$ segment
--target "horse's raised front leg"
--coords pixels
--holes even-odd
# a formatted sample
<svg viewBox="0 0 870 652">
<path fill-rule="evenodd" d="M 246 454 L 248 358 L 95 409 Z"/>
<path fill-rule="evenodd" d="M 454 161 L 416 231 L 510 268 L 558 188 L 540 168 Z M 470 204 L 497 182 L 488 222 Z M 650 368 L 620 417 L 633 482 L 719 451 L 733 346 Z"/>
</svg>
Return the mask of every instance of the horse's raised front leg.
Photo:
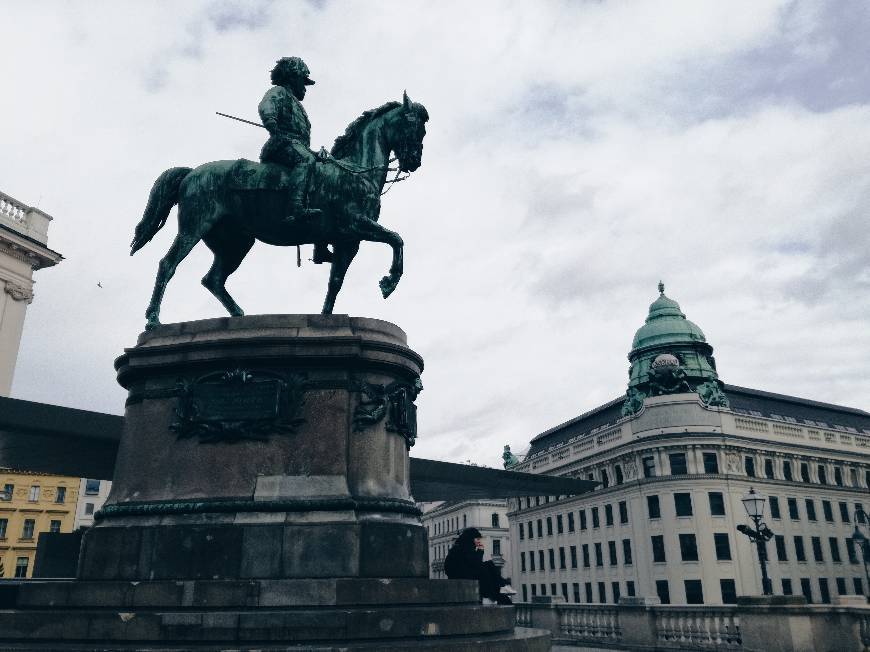
<svg viewBox="0 0 870 652">
<path fill-rule="evenodd" d="M 358 218 L 353 221 L 351 228 L 355 236 L 362 240 L 387 243 L 392 247 L 393 253 L 392 263 L 388 275 L 383 277 L 379 283 L 384 298 L 388 297 L 395 289 L 403 273 L 403 240 L 398 234 L 385 228 L 374 221 L 367 218 Z"/>
<path fill-rule="evenodd" d="M 359 249 L 360 244 L 358 241 L 349 244 L 345 243 L 335 244 L 332 258 L 328 288 L 323 307 L 322 314 L 332 314 L 337 296 L 341 288 L 348 268 Z"/>
</svg>

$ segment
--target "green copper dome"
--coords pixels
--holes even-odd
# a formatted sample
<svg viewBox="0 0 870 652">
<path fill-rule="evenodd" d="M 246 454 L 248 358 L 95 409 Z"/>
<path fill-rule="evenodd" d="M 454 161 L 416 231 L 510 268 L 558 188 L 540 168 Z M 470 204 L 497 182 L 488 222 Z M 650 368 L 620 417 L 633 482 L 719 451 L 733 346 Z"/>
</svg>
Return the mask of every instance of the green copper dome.
<svg viewBox="0 0 870 652">
<path fill-rule="evenodd" d="M 704 334 L 698 326 L 686 318 L 677 302 L 664 295 L 664 287 L 661 282 L 659 286 L 660 296 L 650 305 L 649 313 L 644 325 L 636 332 L 632 344 L 632 350 L 653 346 L 672 344 L 681 344 L 689 342 L 707 342 Z"/>
</svg>

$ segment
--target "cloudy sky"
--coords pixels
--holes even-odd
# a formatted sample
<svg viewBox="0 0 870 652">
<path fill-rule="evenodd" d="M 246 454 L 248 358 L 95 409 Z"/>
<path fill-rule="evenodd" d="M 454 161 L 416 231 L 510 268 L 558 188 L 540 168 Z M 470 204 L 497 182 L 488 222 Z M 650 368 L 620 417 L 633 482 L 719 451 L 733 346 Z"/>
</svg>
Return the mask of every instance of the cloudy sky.
<svg viewBox="0 0 870 652">
<path fill-rule="evenodd" d="M 335 311 L 386 319 L 400 325 L 426 361 L 416 456 L 497 465 L 505 442 L 522 451 L 535 434 L 624 393 L 632 334 L 642 324 L 660 278 L 715 349 L 721 379 L 730 383 L 870 409 L 870 330 L 868 221 L 870 210 L 870 5 L 865 2 L 429 2 L 0 2 L 3 31 L 0 190 L 53 215 L 49 244 L 66 257 L 60 266 L 37 273 L 36 299 L 29 309 L 13 391 L 14 397 L 121 414 L 124 394 L 114 381 L 112 361 L 141 331 L 156 266 L 175 234 L 174 219 L 133 259 L 127 248 L 154 179 L 167 167 L 257 155 L 265 132 L 214 116 L 217 110 L 253 119 L 274 61 L 281 56 L 302 55 L 317 82 L 304 102 L 313 121 L 312 146 L 328 145 L 361 110 L 409 95 L 426 106 L 430 115 L 422 168 L 385 198 L 380 222 L 404 236 L 407 268 L 396 293 L 384 302 L 376 284 L 390 263 L 388 247 L 365 243 L 350 271 Z M 257 245 L 227 286 L 248 314 L 319 311 L 329 267 L 295 264 L 295 250 Z M 212 257 L 201 244 L 180 267 L 167 292 L 161 317 L 166 322 L 221 316 L 224 309 L 198 284 Z"/>
</svg>

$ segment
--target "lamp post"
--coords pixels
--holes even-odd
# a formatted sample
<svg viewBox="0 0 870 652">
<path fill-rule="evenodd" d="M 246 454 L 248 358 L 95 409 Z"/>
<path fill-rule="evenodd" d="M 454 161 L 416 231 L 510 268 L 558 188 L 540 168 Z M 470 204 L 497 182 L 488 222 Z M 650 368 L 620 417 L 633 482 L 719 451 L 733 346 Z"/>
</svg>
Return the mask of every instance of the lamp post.
<svg viewBox="0 0 870 652">
<path fill-rule="evenodd" d="M 865 576 L 867 580 L 867 593 L 870 593 L 870 570 L 868 570 L 868 555 L 870 555 L 870 539 L 861 532 L 859 528 L 859 522 L 867 523 L 867 516 L 862 507 L 858 507 L 855 511 L 855 528 L 853 534 L 853 540 L 861 549 L 862 558 L 865 572 Z"/>
<path fill-rule="evenodd" d="M 750 488 L 748 493 L 741 499 L 747 512 L 754 525 L 754 529 L 742 524 L 737 526 L 738 531 L 746 535 L 756 545 L 762 574 L 762 591 L 764 596 L 773 594 L 771 581 L 767 573 L 766 560 L 767 562 L 766 543 L 775 535 L 762 520 L 766 498 Z"/>
</svg>

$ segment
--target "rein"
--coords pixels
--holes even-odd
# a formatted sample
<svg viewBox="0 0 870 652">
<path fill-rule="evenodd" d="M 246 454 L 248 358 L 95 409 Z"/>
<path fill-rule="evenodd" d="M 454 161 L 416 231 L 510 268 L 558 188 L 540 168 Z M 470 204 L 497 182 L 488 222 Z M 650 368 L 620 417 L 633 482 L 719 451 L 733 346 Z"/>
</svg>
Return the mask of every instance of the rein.
<svg viewBox="0 0 870 652">
<path fill-rule="evenodd" d="M 386 195 L 395 183 L 406 180 L 410 176 L 410 172 L 401 177 L 401 170 L 397 168 L 393 168 L 389 167 L 390 163 L 398 161 L 397 157 L 390 157 L 386 165 L 375 166 L 368 168 L 359 168 L 355 169 L 351 166 L 331 156 L 322 162 L 328 162 L 333 164 L 351 174 L 365 174 L 370 172 L 379 170 L 396 171 L 396 176 L 392 179 L 385 180 L 385 185 L 390 184 L 386 191 L 380 192 L 380 196 Z"/>
</svg>

